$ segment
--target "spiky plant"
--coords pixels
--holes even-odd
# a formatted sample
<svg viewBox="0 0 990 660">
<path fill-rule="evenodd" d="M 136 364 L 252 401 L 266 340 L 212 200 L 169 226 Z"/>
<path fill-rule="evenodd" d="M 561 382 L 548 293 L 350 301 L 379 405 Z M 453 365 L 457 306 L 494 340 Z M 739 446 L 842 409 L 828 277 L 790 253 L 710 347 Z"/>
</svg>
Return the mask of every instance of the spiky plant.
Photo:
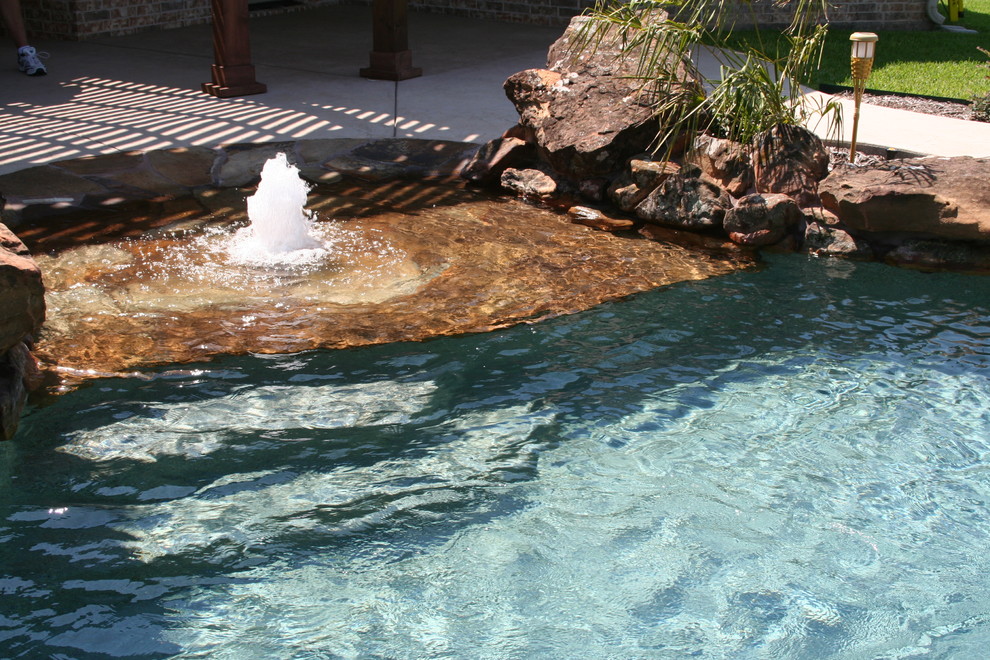
<svg viewBox="0 0 990 660">
<path fill-rule="evenodd" d="M 813 117 L 824 117 L 836 127 L 841 119 L 841 105 L 831 102 L 816 107 L 806 99 L 803 88 L 819 65 L 827 28 L 827 0 L 772 0 L 775 5 L 792 9 L 790 24 L 784 30 L 787 46 L 784 53 L 772 52 L 763 44 L 776 43 L 776 39 L 764 40 L 750 0 L 634 0 L 627 2 L 600 0 L 587 14 L 587 21 L 576 44 L 582 49 L 593 48 L 607 35 L 619 31 L 626 52 L 638 54 L 638 78 L 642 80 L 644 93 L 649 93 L 662 126 L 655 145 L 658 150 L 672 149 L 682 135 L 704 132 L 745 143 L 777 124 L 804 125 Z M 743 47 L 733 47 L 732 36 L 737 19 L 748 12 L 750 20 L 746 22 L 753 35 Z M 720 68 L 720 76 L 706 79 L 696 65 L 697 55 L 704 49 Z M 683 77 L 685 68 L 704 84 L 685 86 Z M 669 12 L 663 20 L 656 20 L 657 11 Z"/>
</svg>

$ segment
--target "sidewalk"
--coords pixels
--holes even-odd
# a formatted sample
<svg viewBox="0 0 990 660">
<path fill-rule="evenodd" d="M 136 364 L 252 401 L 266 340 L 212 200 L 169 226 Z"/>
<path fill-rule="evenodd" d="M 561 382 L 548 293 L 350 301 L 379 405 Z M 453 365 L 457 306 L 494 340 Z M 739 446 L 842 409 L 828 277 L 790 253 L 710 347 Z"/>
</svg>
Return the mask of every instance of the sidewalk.
<svg viewBox="0 0 990 660">
<path fill-rule="evenodd" d="M 863 103 L 861 109 L 857 141 L 860 146 L 890 147 L 916 153 L 950 157 L 961 156 L 990 157 L 990 123 L 971 121 L 918 113 L 904 110 L 871 105 Z M 836 139 L 847 144 L 851 140 L 854 104 L 850 99 L 837 99 L 843 106 L 843 123 L 840 136 L 828 135 L 828 128 L 824 123 L 809 127 L 825 139 Z M 820 92 L 813 92 L 807 95 L 811 103 L 826 102 L 832 98 Z"/>
<path fill-rule="evenodd" d="M 320 7 L 251 19 L 251 47 L 258 80 L 268 86 L 267 94 L 220 100 L 200 92 L 200 84 L 209 80 L 212 61 L 211 27 L 207 25 L 82 42 L 56 42 L 35 44 L 51 54 L 49 76 L 29 79 L 11 65 L 0 70 L 0 174 L 51 161 L 132 150 L 323 138 L 411 137 L 484 143 L 514 124 L 518 117 L 502 91 L 503 80 L 520 70 L 544 66 L 548 47 L 563 31 L 559 29 L 417 13 L 410 13 L 410 40 L 414 64 L 424 69 L 424 76 L 398 83 L 362 79 L 357 70 L 367 65 L 371 41 L 371 15 L 369 7 Z M 929 154 L 990 156 L 990 125 L 884 108 L 863 106 L 858 142 Z M 844 138 L 850 139 L 852 106 L 846 101 Z"/>
<path fill-rule="evenodd" d="M 518 120 L 501 87 L 505 79 L 517 71 L 545 65 L 547 49 L 563 30 L 427 14 L 410 14 L 410 40 L 414 64 L 424 69 L 424 76 L 398 83 L 360 78 L 357 70 L 368 65 L 372 40 L 370 7 L 322 7 L 251 19 L 251 47 L 258 80 L 268 86 L 268 93 L 232 99 L 217 99 L 199 91 L 201 83 L 209 80 L 213 60 L 210 24 L 93 41 L 36 43 L 37 49 L 50 52 L 49 75 L 32 79 L 18 72 L 15 64 L 0 69 L 0 174 L 51 161 L 132 150 L 321 138 L 382 138 L 391 136 L 480 142 L 496 137 Z"/>
</svg>

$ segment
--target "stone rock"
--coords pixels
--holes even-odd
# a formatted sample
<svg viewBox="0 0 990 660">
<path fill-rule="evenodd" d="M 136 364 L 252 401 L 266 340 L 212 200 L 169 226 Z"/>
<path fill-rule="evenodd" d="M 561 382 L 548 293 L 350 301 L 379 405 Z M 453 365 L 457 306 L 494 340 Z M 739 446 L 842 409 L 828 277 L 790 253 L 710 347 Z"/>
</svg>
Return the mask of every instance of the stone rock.
<svg viewBox="0 0 990 660">
<path fill-rule="evenodd" d="M 56 166 L 49 164 L 24 169 L 0 176 L 0 194 L 5 200 L 0 216 L 0 221 L 12 227 L 37 215 L 39 208 L 42 213 L 47 213 L 61 206 L 79 205 L 87 197 L 109 195 L 109 191 L 100 184 Z"/>
<path fill-rule="evenodd" d="M 320 138 L 299 140 L 295 144 L 295 152 L 302 163 L 321 165 L 325 161 L 341 154 L 345 154 L 359 148 L 369 141 L 365 138 Z"/>
<path fill-rule="evenodd" d="M 503 172 L 509 168 L 524 168 L 536 161 L 536 151 L 534 146 L 519 138 L 513 137 L 503 137 L 490 141 L 481 147 L 465 167 L 462 173 L 462 177 L 469 181 L 480 184 L 486 184 L 495 183 L 499 181 Z"/>
<path fill-rule="evenodd" d="M 641 189 L 648 193 L 659 186 L 670 176 L 679 172 L 681 168 L 678 164 L 668 161 L 657 161 L 647 157 L 640 157 L 629 160 L 629 171 L 633 182 Z"/>
<path fill-rule="evenodd" d="M 575 181 L 618 171 L 630 156 L 640 152 L 654 140 L 659 132 L 659 124 L 654 112 L 655 96 L 637 76 L 641 53 L 638 49 L 626 50 L 622 32 L 614 26 L 589 42 L 581 33 L 589 18 L 580 16 L 573 19 L 563 35 L 549 50 L 547 68 L 528 70 L 513 75 L 505 82 L 505 92 L 520 114 L 520 124 L 530 131 L 542 158 L 559 173 Z M 677 63 L 684 87 L 700 84 L 684 63 Z M 658 10 L 645 16 L 648 21 L 666 20 L 666 13 Z"/>
<path fill-rule="evenodd" d="M 753 164 L 756 191 L 762 193 L 782 193 L 795 199 L 801 208 L 819 205 L 818 182 L 825 178 L 828 173 L 830 157 L 820 138 L 804 128 L 788 125 L 777 125 L 756 138 L 754 142 L 755 156 Z"/>
<path fill-rule="evenodd" d="M 260 180 L 260 175 L 265 163 L 279 153 L 292 154 L 293 144 L 288 142 L 280 142 L 255 145 L 231 145 L 225 149 L 223 154 L 215 168 L 215 179 L 218 187 L 237 187 L 255 184 Z M 294 158 L 289 158 L 289 162 L 295 164 Z"/>
<path fill-rule="evenodd" d="M 749 149 L 736 142 L 707 135 L 699 135 L 695 140 L 694 146 L 688 158 L 690 162 L 699 166 L 707 177 L 718 182 L 734 197 L 742 197 L 754 186 L 754 174 Z"/>
<path fill-rule="evenodd" d="M 636 185 L 630 173 L 623 173 L 609 186 L 607 193 L 608 197 L 617 208 L 624 212 L 633 212 L 638 205 L 647 197 L 652 190 L 651 188 L 643 189 Z"/>
<path fill-rule="evenodd" d="M 957 158 L 927 158 L 903 160 L 881 168 L 864 168 L 853 165 L 838 166 L 821 184 L 820 191 L 823 205 L 838 216 L 852 232 L 903 234 L 913 234 L 921 237 L 990 242 L 990 159 Z"/>
<path fill-rule="evenodd" d="M 44 288 L 40 270 L 21 241 L 5 225 L 0 225 L 0 313 L 0 356 L 39 329 L 45 318 Z"/>
<path fill-rule="evenodd" d="M 872 258 L 873 253 L 868 244 L 855 238 L 843 229 L 816 221 L 811 221 L 806 224 L 804 235 L 803 246 L 808 253 L 818 256 L 838 256 L 851 258 L 868 259 Z"/>
<path fill-rule="evenodd" d="M 638 217 L 649 222 L 692 230 L 722 230 L 725 214 L 732 206 L 732 201 L 727 192 L 715 183 L 703 177 L 700 169 L 696 167 L 683 168 L 679 174 L 668 177 L 660 186 L 653 191 L 634 209 Z"/>
<path fill-rule="evenodd" d="M 646 154 L 630 159 L 628 169 L 617 177 L 608 188 L 607 195 L 616 207 L 625 212 L 633 212 L 640 203 L 654 190 L 672 175 L 680 172 L 680 166 L 675 163 L 667 161 L 656 161 Z"/>
<path fill-rule="evenodd" d="M 501 176 L 501 185 L 508 190 L 519 196 L 533 198 L 549 197 L 559 190 L 557 182 L 547 173 L 534 169 L 523 169 L 507 168 Z"/>
<path fill-rule="evenodd" d="M 916 268 L 924 270 L 940 271 L 949 270 L 984 273 L 990 272 L 990 246 L 957 241 L 909 239 L 885 255 L 885 261 L 889 264 Z"/>
<path fill-rule="evenodd" d="M 19 343 L 3 354 L 0 354 L 0 440 L 11 440 L 17 429 L 20 417 L 26 401 L 30 383 L 36 386 L 40 379 L 37 363 L 34 357 L 23 343 Z"/>
<path fill-rule="evenodd" d="M 477 146 L 460 142 L 437 140 L 398 139 L 381 139 L 368 142 L 345 153 L 339 154 L 326 160 L 322 165 L 326 168 L 369 181 L 400 179 L 460 176 L 464 168 L 476 152 Z"/>
<path fill-rule="evenodd" d="M 319 166 L 304 165 L 299 167 L 299 176 L 307 182 L 316 185 L 330 185 L 337 184 L 344 181 L 344 176 L 339 172 L 326 170 Z"/>
<path fill-rule="evenodd" d="M 601 177 L 595 177 L 597 178 L 585 179 L 578 183 L 578 191 L 584 199 L 594 202 L 601 202 L 605 200 L 609 184 L 608 179 Z"/>
<path fill-rule="evenodd" d="M 147 153 L 146 158 L 151 167 L 162 176 L 182 186 L 191 187 L 212 185 L 213 180 L 212 171 L 217 155 L 213 149 L 205 147 L 182 148 L 154 150 Z"/>
<path fill-rule="evenodd" d="M 96 156 L 89 156 L 55 162 L 53 165 L 68 172 L 87 177 L 111 177 L 117 174 L 139 168 L 143 165 L 146 156 L 140 151 L 128 151 Z"/>
<path fill-rule="evenodd" d="M 630 219 L 624 218 L 617 218 L 610 216 L 599 210 L 584 206 L 575 206 L 568 209 L 568 215 L 574 223 L 579 224 L 606 231 L 620 231 L 632 229 L 636 223 Z"/>
<path fill-rule="evenodd" d="M 638 233 L 644 237 L 654 241 L 671 243 L 683 246 L 688 246 L 708 252 L 735 255 L 748 255 L 752 253 L 750 249 L 719 237 L 655 225 L 648 224 L 640 227 Z"/>
<path fill-rule="evenodd" d="M 778 243 L 785 238 L 792 227 L 796 225 L 801 215 L 795 201 L 786 195 L 778 194 L 767 194 L 763 195 L 756 193 L 742 198 L 735 207 L 727 211 L 724 221 L 724 228 L 731 240 L 742 245 L 753 246 L 766 246 Z"/>
<path fill-rule="evenodd" d="M 806 207 L 801 210 L 806 223 L 816 222 L 825 226 L 836 227 L 841 225 L 841 221 L 836 214 L 822 206 Z"/>
</svg>

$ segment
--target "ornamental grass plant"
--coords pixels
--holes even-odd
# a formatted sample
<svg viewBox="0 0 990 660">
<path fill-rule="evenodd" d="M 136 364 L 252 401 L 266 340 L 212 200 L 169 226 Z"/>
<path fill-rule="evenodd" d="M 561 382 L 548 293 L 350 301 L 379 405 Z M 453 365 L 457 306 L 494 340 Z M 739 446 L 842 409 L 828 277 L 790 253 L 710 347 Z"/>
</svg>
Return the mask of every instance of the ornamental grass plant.
<svg viewBox="0 0 990 660">
<path fill-rule="evenodd" d="M 728 0 L 683 0 L 679 2 L 640 0 L 622 2 L 601 0 L 587 14 L 588 18 L 577 46 L 581 49 L 592 49 L 609 33 L 619 32 L 628 51 L 641 53 L 637 72 L 645 91 L 655 98 L 655 111 L 663 126 L 655 144 L 657 151 L 671 150 L 684 134 L 706 133 L 748 144 L 758 135 L 777 125 L 804 125 L 814 117 L 824 116 L 837 123 L 841 107 L 833 102 L 817 107 L 802 101 L 802 87 L 807 85 L 818 68 L 828 28 L 823 23 L 828 0 L 791 0 L 793 11 L 791 23 L 784 29 L 764 34 L 751 14 L 749 22 L 758 26 L 746 32 L 750 38 L 742 43 L 734 37 L 733 22 L 740 17 L 736 12 L 748 11 L 749 5 Z M 719 77 L 705 79 L 694 63 L 694 57 L 699 49 L 706 48 L 721 68 Z M 682 84 L 683 67 L 704 81 L 701 87 Z M 666 20 L 654 20 L 655 12 L 669 11 Z"/>
</svg>

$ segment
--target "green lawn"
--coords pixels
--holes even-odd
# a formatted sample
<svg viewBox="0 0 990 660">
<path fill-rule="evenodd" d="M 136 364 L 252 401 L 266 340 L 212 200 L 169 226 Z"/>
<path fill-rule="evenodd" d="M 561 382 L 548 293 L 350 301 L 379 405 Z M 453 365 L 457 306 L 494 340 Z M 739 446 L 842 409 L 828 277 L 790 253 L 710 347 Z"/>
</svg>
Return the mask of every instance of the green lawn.
<svg viewBox="0 0 990 660">
<path fill-rule="evenodd" d="M 902 31 L 880 31 L 875 66 L 867 85 L 869 89 L 967 100 L 990 91 L 990 69 L 979 66 L 990 59 L 978 50 L 978 46 L 990 49 L 990 0 L 965 0 L 965 13 L 959 24 L 971 29 L 979 30 L 979 34 L 960 34 L 942 30 L 906 32 Z M 825 84 L 851 86 L 850 67 L 850 30 L 832 29 L 826 42 L 822 64 L 812 84 L 817 85 Z M 737 40 L 750 41 L 753 33 L 744 32 L 733 35 Z"/>
<path fill-rule="evenodd" d="M 944 30 L 915 32 L 879 31 L 875 66 L 867 85 L 871 89 L 969 100 L 972 96 L 990 91 L 990 69 L 978 66 L 989 61 L 976 47 L 990 48 L 990 0 L 965 0 L 965 12 L 959 24 L 972 29 L 979 30 L 979 34 L 958 34 Z M 850 51 L 849 30 L 831 30 L 826 43 L 822 66 L 814 83 L 819 84 L 852 85 L 849 68 Z"/>
</svg>

